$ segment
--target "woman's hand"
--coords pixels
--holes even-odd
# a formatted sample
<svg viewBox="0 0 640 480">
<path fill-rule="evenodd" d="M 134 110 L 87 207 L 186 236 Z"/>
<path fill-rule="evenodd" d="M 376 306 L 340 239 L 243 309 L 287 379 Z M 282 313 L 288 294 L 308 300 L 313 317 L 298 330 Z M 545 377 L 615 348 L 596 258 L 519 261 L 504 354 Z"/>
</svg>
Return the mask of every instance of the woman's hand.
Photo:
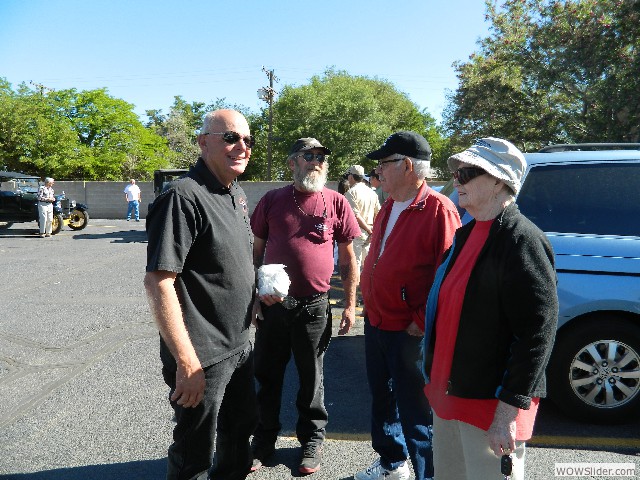
<svg viewBox="0 0 640 480">
<path fill-rule="evenodd" d="M 515 450 L 516 432 L 516 419 L 518 412 L 518 408 L 503 402 L 499 401 L 495 412 L 493 421 L 487 432 L 488 439 L 490 447 L 496 456 L 501 456 L 504 454 L 509 454 Z"/>
</svg>

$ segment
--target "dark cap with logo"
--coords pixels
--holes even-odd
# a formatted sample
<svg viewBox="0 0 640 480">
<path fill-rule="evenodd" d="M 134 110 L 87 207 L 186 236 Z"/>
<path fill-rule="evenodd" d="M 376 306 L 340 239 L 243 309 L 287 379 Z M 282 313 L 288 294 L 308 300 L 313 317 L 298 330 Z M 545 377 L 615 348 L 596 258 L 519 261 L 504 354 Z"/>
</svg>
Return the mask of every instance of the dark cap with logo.
<svg viewBox="0 0 640 480">
<path fill-rule="evenodd" d="M 331 155 L 331 150 L 321 144 L 317 139 L 310 137 L 305 137 L 297 140 L 293 145 L 290 151 L 289 155 L 299 152 L 301 152 L 313 149 L 321 149 L 325 155 Z"/>
<path fill-rule="evenodd" d="M 414 158 L 420 160 L 430 161 L 431 157 L 431 147 L 424 137 L 412 131 L 401 131 L 395 133 L 388 137 L 380 148 L 366 155 L 369 159 L 379 160 L 394 154 L 398 154 Z"/>
</svg>

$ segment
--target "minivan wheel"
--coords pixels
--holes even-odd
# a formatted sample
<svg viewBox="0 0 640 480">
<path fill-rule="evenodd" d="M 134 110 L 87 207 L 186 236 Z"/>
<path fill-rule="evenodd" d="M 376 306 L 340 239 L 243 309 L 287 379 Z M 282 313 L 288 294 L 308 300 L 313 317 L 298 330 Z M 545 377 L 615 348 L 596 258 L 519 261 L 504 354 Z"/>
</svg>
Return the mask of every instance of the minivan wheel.
<svg viewBox="0 0 640 480">
<path fill-rule="evenodd" d="M 582 421 L 596 423 L 623 423 L 631 421 L 640 414 L 640 326 L 632 321 L 616 316 L 602 314 L 596 317 L 574 321 L 575 325 L 559 333 L 547 371 L 548 375 L 548 388 L 552 401 L 568 415 Z"/>
</svg>

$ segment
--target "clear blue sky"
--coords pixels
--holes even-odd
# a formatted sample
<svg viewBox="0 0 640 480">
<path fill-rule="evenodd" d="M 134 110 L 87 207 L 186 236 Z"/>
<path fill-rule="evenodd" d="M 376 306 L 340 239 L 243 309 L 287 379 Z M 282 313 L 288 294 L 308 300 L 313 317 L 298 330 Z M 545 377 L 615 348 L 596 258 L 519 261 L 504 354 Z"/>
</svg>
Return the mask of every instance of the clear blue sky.
<svg viewBox="0 0 640 480">
<path fill-rule="evenodd" d="M 262 67 L 274 70 L 280 82 L 275 84 L 276 92 L 285 85 L 303 85 L 314 75 L 322 74 L 328 67 L 390 81 L 416 104 L 440 120 L 447 89 L 454 90 L 458 84 L 451 64 L 457 60 L 465 61 L 478 47 L 476 42 L 489 34 L 483 0 L 281 0 L 225 0 L 0 0 L 0 77 L 6 78 L 15 89 L 19 83 L 32 81 L 54 89 L 74 88 L 84 90 L 106 87 L 111 95 L 135 105 L 135 112 L 144 117 L 145 109 L 162 109 L 166 114 L 176 94 L 188 101 L 210 102 L 223 97 L 229 102 L 244 105 L 256 112 L 266 104 L 258 98 L 256 91 L 269 83 Z"/>
</svg>

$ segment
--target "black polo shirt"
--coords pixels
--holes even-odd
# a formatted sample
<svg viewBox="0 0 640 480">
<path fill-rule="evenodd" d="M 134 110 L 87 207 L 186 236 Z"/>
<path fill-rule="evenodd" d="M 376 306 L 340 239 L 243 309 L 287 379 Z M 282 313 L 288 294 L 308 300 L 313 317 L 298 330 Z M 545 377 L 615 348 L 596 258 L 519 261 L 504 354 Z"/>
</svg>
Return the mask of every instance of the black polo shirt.
<svg viewBox="0 0 640 480">
<path fill-rule="evenodd" d="M 249 340 L 250 316 L 255 289 L 255 278 L 252 260 L 253 236 L 250 229 L 246 195 L 234 180 L 230 188 L 224 187 L 209 170 L 201 157 L 185 176 L 175 181 L 153 202 L 146 219 L 148 242 L 146 271 L 169 271 L 178 273 L 175 283 L 187 330 L 202 366 L 209 366 L 233 355 L 246 347 Z M 175 369 L 175 361 L 161 338 L 161 357 L 165 366 Z"/>
</svg>

